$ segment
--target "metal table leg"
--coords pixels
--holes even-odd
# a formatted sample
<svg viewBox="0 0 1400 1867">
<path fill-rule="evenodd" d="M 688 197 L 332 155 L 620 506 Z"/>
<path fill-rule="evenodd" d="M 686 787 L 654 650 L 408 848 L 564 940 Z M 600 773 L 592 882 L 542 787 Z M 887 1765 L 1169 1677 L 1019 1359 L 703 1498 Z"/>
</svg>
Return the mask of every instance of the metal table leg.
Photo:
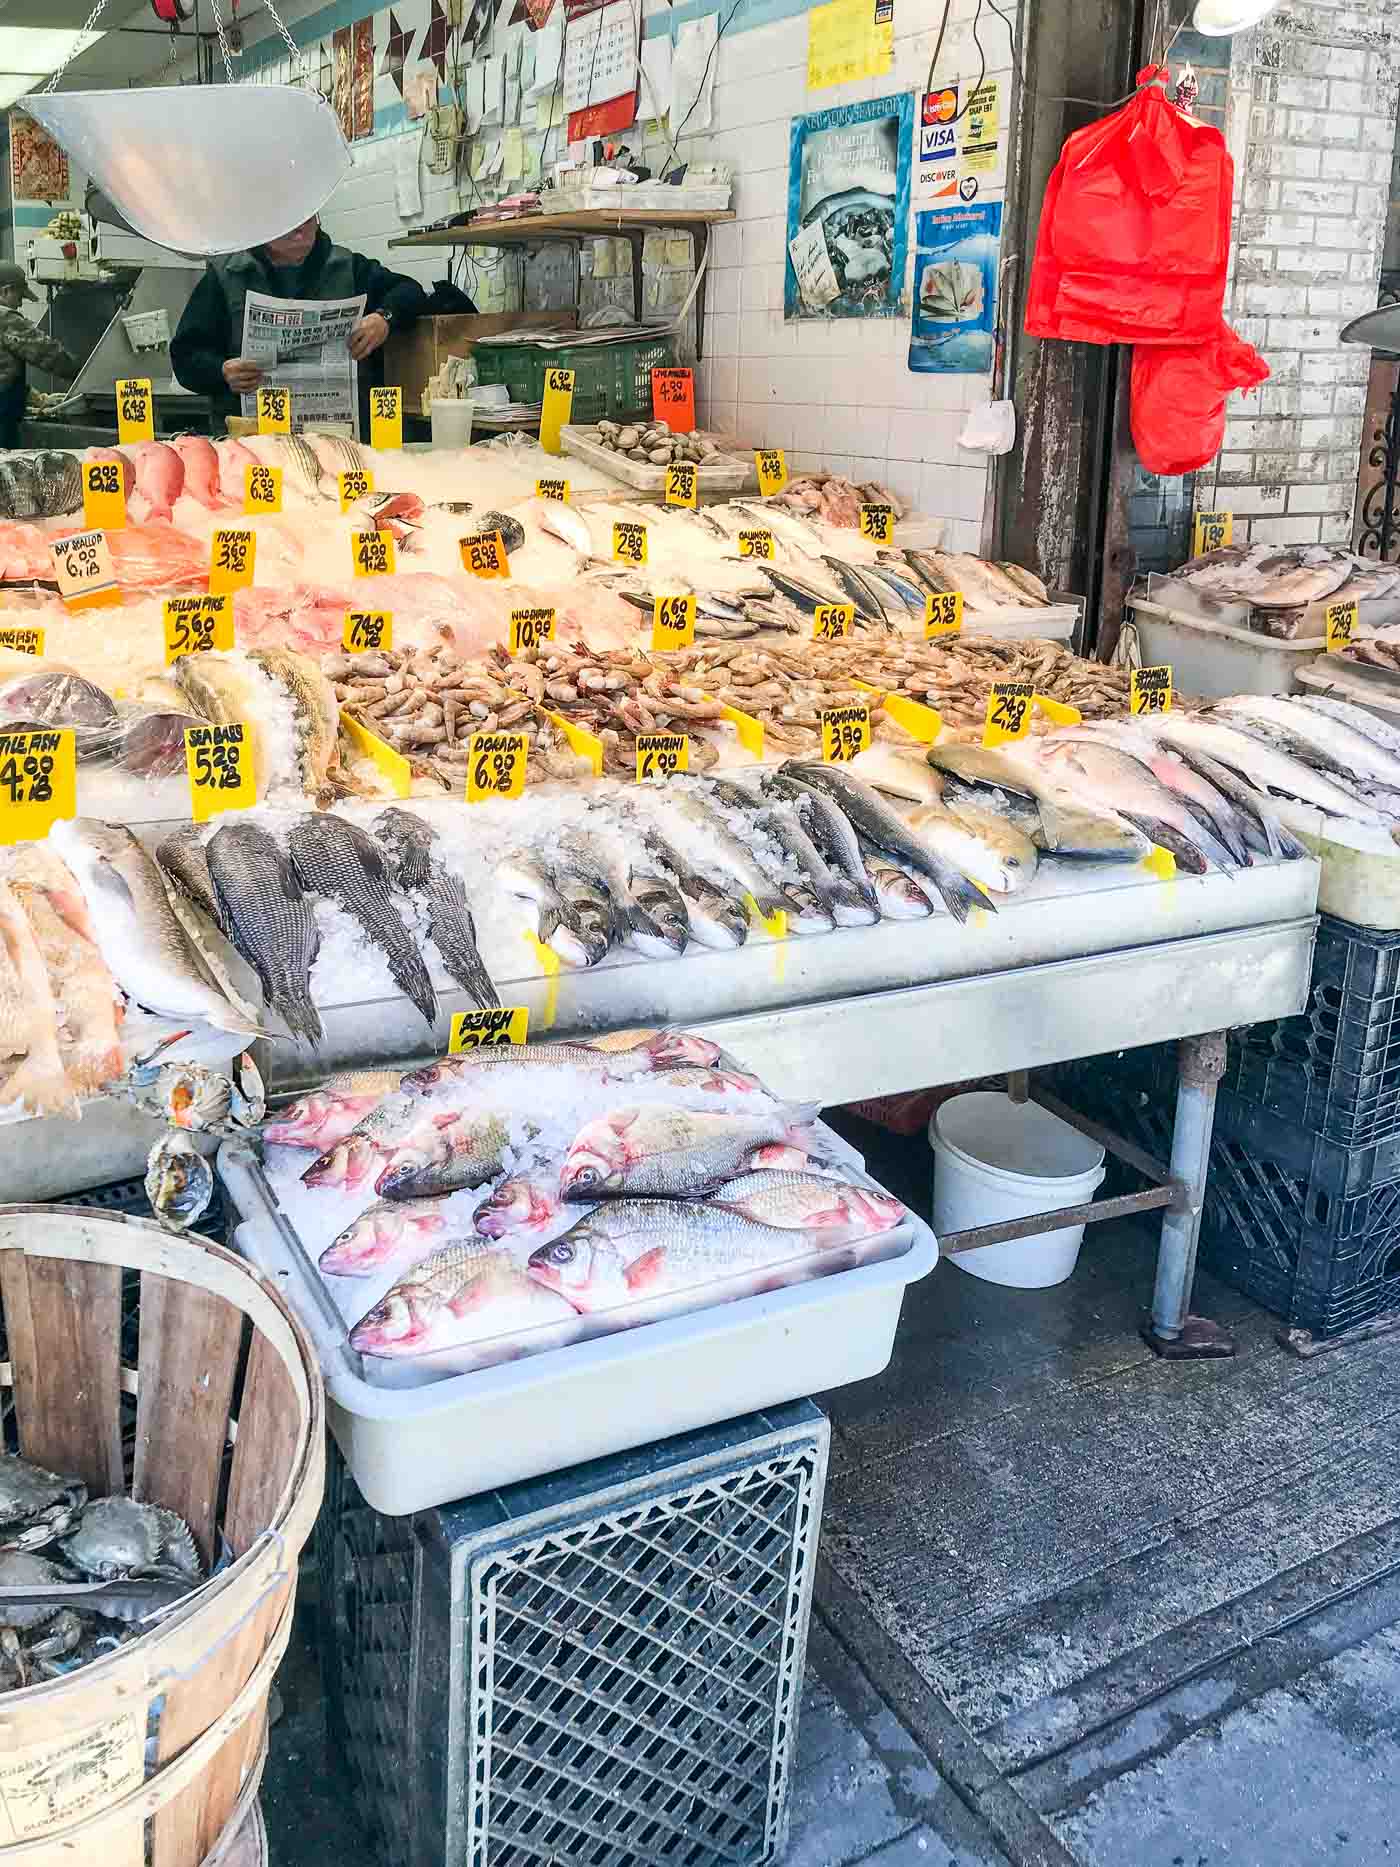
<svg viewBox="0 0 1400 1867">
<path fill-rule="evenodd" d="M 1235 1343 L 1216 1324 L 1189 1313 L 1201 1214 L 1209 1163 L 1217 1086 L 1225 1065 L 1225 1033 L 1219 1032 L 1181 1040 L 1178 1047 L 1178 1086 L 1170 1171 L 1183 1190 L 1181 1199 L 1164 1212 L 1151 1317 L 1144 1323 L 1142 1335 L 1159 1355 L 1172 1359 L 1220 1358 L 1234 1355 Z"/>
</svg>

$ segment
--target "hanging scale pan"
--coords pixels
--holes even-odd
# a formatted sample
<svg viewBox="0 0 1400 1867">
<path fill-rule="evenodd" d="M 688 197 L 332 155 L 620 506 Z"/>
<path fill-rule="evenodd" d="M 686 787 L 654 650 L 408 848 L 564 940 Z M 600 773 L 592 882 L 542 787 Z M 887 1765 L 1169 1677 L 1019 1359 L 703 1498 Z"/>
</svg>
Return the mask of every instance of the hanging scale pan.
<svg viewBox="0 0 1400 1867">
<path fill-rule="evenodd" d="M 46 92 L 27 95 L 23 106 L 87 174 L 135 231 L 154 243 L 188 255 L 208 257 L 243 250 L 282 235 L 319 211 L 351 168 L 351 154 L 335 114 L 318 94 L 295 87 L 232 84 L 141 88 L 96 92 Z"/>
</svg>

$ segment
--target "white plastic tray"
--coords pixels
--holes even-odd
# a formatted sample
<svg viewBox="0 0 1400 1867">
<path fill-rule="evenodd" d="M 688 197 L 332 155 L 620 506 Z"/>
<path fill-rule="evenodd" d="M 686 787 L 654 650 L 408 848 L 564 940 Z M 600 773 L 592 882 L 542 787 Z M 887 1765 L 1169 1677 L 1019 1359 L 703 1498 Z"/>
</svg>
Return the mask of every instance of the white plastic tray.
<svg viewBox="0 0 1400 1867">
<path fill-rule="evenodd" d="M 589 430 L 581 426 L 565 424 L 560 429 L 561 444 L 565 453 L 584 460 L 639 491 L 662 494 L 665 486 L 665 467 L 632 461 L 589 438 Z M 725 454 L 718 464 L 704 464 L 697 468 L 697 484 L 700 491 L 708 494 L 728 495 L 757 489 L 756 467 L 752 461 Z"/>
<path fill-rule="evenodd" d="M 361 1490 L 374 1508 L 394 1516 L 424 1509 L 877 1374 L 890 1359 L 905 1286 L 929 1274 L 939 1255 L 932 1231 L 912 1214 L 889 1236 L 895 1254 L 847 1270 L 407 1390 L 371 1386 L 307 1254 L 289 1227 L 251 1147 L 230 1141 L 219 1151 L 218 1173 L 237 1218 L 232 1246 L 281 1290 L 315 1341 L 326 1385 L 328 1422 Z M 841 1150 L 837 1137 L 823 1127 L 823 1140 Z"/>
<path fill-rule="evenodd" d="M 1237 694 L 1287 694 L 1297 690 L 1299 671 L 1319 659 L 1326 647 L 1321 637 L 1285 641 L 1239 626 L 1181 612 L 1133 594 L 1125 607 L 1124 620 L 1136 623 L 1143 665 L 1172 665 L 1174 686 L 1181 691 L 1211 698 Z"/>
</svg>

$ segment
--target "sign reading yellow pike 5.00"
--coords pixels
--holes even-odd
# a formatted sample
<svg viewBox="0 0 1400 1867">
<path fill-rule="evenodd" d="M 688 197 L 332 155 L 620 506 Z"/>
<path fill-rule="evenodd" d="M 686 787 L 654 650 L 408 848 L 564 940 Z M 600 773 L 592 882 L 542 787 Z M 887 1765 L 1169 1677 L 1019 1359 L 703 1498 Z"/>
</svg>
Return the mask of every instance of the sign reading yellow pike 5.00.
<svg viewBox="0 0 1400 1867">
<path fill-rule="evenodd" d="M 213 650 L 228 651 L 234 648 L 234 624 L 231 595 L 175 596 L 164 599 L 163 616 L 166 666 L 170 665 L 185 655 Z"/>
</svg>

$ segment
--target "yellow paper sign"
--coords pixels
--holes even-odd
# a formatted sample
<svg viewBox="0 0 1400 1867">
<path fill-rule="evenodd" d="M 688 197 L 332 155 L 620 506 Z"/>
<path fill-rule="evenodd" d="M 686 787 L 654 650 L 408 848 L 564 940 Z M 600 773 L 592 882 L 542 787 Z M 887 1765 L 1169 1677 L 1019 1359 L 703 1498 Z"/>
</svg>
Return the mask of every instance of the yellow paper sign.
<svg viewBox="0 0 1400 1867">
<path fill-rule="evenodd" d="M 612 554 L 614 561 L 640 566 L 648 561 L 647 527 L 643 524 L 630 521 L 615 522 L 612 528 Z"/>
<path fill-rule="evenodd" d="M 370 388 L 370 445 L 377 450 L 402 448 L 402 389 L 397 387 Z"/>
<path fill-rule="evenodd" d="M 560 429 L 571 420 L 575 375 L 573 369 L 546 368 L 540 427 L 540 445 L 544 452 L 558 456 L 562 451 Z"/>
<path fill-rule="evenodd" d="M 282 493 L 283 469 L 259 464 L 245 467 L 245 512 L 251 514 L 260 512 L 280 513 L 282 509 Z"/>
<path fill-rule="evenodd" d="M 168 667 L 184 655 L 212 650 L 228 651 L 234 648 L 233 598 L 228 594 L 178 596 L 167 598 L 163 605 L 165 663 Z"/>
<path fill-rule="evenodd" d="M 1172 669 L 1169 663 L 1133 669 L 1130 686 L 1130 713 L 1134 715 L 1163 714 L 1172 707 Z"/>
<path fill-rule="evenodd" d="M 344 649 L 352 653 L 365 652 L 392 648 L 393 619 L 391 611 L 350 609 L 345 612 L 342 637 Z"/>
<path fill-rule="evenodd" d="M 391 532 L 384 530 L 355 532 L 352 536 L 352 557 L 354 576 L 360 578 L 394 574 L 396 567 L 395 541 Z"/>
<path fill-rule="evenodd" d="M 1339 652 L 1350 646 L 1353 640 L 1358 621 L 1359 609 L 1358 602 L 1354 599 L 1347 602 L 1336 603 L 1328 605 L 1325 612 L 1325 636 L 1327 652 Z"/>
<path fill-rule="evenodd" d="M 697 506 L 697 465 L 692 462 L 674 462 L 665 468 L 665 503 L 675 505 L 693 509 Z"/>
<path fill-rule="evenodd" d="M 343 513 L 373 490 L 373 477 L 368 471 L 361 469 L 352 469 L 337 473 L 339 509 Z"/>
<path fill-rule="evenodd" d="M 289 434 L 291 430 L 291 390 L 284 386 L 265 385 L 257 388 L 256 395 L 256 409 L 258 430 L 259 434 Z"/>
<path fill-rule="evenodd" d="M 119 444 L 154 440 L 152 383 L 150 378 L 137 379 L 118 379 L 115 384 L 118 436 Z"/>
<path fill-rule="evenodd" d="M 689 740 L 687 735 L 657 732 L 639 734 L 636 743 L 636 782 L 641 782 L 655 778 L 668 778 L 674 774 L 688 772 L 689 756 Z"/>
<path fill-rule="evenodd" d="M 570 483 L 567 479 L 557 478 L 539 478 L 536 482 L 535 493 L 539 498 L 568 504 L 570 497 Z"/>
<path fill-rule="evenodd" d="M 696 601 L 694 594 L 655 596 L 651 647 L 654 652 L 674 650 L 694 645 Z"/>
<path fill-rule="evenodd" d="M 788 477 L 784 449 L 758 449 L 754 454 L 761 495 L 769 496 L 780 492 L 787 483 Z"/>
<path fill-rule="evenodd" d="M 459 551 L 464 569 L 481 578 L 509 579 L 510 574 L 508 557 L 500 531 L 488 533 L 477 533 L 459 540 Z"/>
<path fill-rule="evenodd" d="M 1198 557 L 1210 551 L 1230 545 L 1232 541 L 1232 513 L 1227 510 L 1202 510 L 1195 513 L 1193 529 L 1193 555 Z"/>
<path fill-rule="evenodd" d="M 1028 682 L 1004 682 L 994 684 L 988 696 L 982 744 L 986 748 L 993 748 L 1007 741 L 1023 739 L 1029 731 L 1032 716 L 1033 684 Z"/>
<path fill-rule="evenodd" d="M 466 797 L 469 803 L 497 799 L 518 799 L 524 790 L 529 741 L 525 733 L 516 730 L 472 733 L 469 742 L 469 759 Z"/>
<path fill-rule="evenodd" d="M 763 529 L 741 530 L 738 536 L 739 554 L 741 558 L 754 558 L 770 562 L 774 557 L 774 537 L 770 530 Z"/>
<path fill-rule="evenodd" d="M 893 68 L 893 9 L 882 9 L 871 0 L 829 0 L 828 4 L 812 8 L 808 15 L 808 50 L 807 89 L 818 89 L 884 75 Z"/>
<path fill-rule="evenodd" d="M 35 729 L 0 732 L 0 845 L 44 839 L 55 822 L 76 816 L 76 766 L 75 735 L 72 729 Z"/>
<path fill-rule="evenodd" d="M 69 607 L 81 607 L 116 599 L 117 580 L 105 534 L 99 529 L 52 540 L 48 543 L 59 595 Z"/>
<path fill-rule="evenodd" d="M 870 707 L 855 703 L 819 709 L 822 762 L 847 762 L 868 748 L 871 742 Z"/>
<path fill-rule="evenodd" d="M 771 915 L 764 914 L 752 894 L 745 892 L 742 898 L 745 906 L 751 918 L 763 927 L 765 931 L 775 940 L 784 940 L 787 936 L 787 919 L 786 910 L 776 908 Z"/>
<path fill-rule="evenodd" d="M 1037 692 L 1033 696 L 1033 708 L 1056 725 L 1064 726 L 1082 723 L 1082 713 L 1077 708 Z"/>
<path fill-rule="evenodd" d="M 739 743 L 755 760 L 761 761 L 764 755 L 765 745 L 764 724 L 759 718 L 729 704 L 722 704 L 720 716 L 733 726 Z M 703 700 L 714 702 L 714 696 L 701 690 Z"/>
<path fill-rule="evenodd" d="M 943 723 L 941 714 L 934 708 L 913 700 L 902 694 L 881 690 L 861 680 L 852 678 L 852 686 L 882 696 L 877 703 L 888 717 L 900 725 L 917 741 L 930 745 L 935 744 L 941 735 Z"/>
<path fill-rule="evenodd" d="M 452 1055 L 479 1048 L 526 1044 L 528 1040 L 529 1011 L 527 1007 L 501 1007 L 492 1009 L 460 1011 L 452 1015 L 448 1049 Z"/>
<path fill-rule="evenodd" d="M 252 586 L 256 552 L 256 533 L 247 528 L 218 528 L 212 535 L 209 586 L 211 594 L 231 592 Z"/>
<path fill-rule="evenodd" d="M 360 753 L 370 758 L 387 782 L 395 796 L 405 798 L 411 794 L 412 772 L 409 762 L 403 755 L 387 744 L 346 710 L 342 708 L 340 715 L 341 728 Z"/>
<path fill-rule="evenodd" d="M 930 640 L 959 633 L 962 629 L 964 598 L 962 591 L 931 593 L 926 597 L 925 639 Z"/>
<path fill-rule="evenodd" d="M 540 606 L 512 610 L 510 618 L 509 652 L 513 656 L 537 648 L 541 643 L 555 640 L 556 608 Z"/>
<path fill-rule="evenodd" d="M 83 508 L 84 524 L 88 529 L 120 530 L 125 528 L 127 521 L 122 467 L 117 461 L 91 460 L 82 464 Z"/>
<path fill-rule="evenodd" d="M 37 628 L 0 627 L 0 649 L 33 656 L 42 657 L 45 652 L 45 630 Z"/>
<path fill-rule="evenodd" d="M 859 519 L 860 535 L 878 544 L 889 544 L 893 541 L 894 519 L 893 509 L 888 503 L 861 504 Z"/>
<path fill-rule="evenodd" d="M 814 612 L 812 636 L 813 641 L 834 641 L 844 639 L 852 631 L 854 616 L 854 608 L 852 604 L 818 604 Z"/>
<path fill-rule="evenodd" d="M 257 801 L 250 730 L 243 722 L 186 728 L 184 733 L 192 817 L 200 824 L 225 811 L 252 807 Z"/>
</svg>

